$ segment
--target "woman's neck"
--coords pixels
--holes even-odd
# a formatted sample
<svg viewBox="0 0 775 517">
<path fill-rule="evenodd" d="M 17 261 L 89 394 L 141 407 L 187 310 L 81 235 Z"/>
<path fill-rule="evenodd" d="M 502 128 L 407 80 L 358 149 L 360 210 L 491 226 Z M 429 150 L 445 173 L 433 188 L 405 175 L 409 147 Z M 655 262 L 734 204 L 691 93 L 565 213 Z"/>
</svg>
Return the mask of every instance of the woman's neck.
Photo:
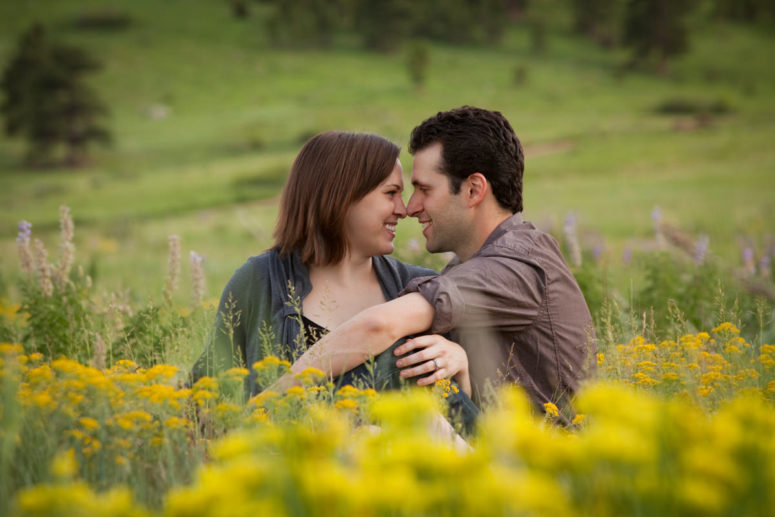
<svg viewBox="0 0 775 517">
<path fill-rule="evenodd" d="M 309 271 L 312 290 L 302 301 L 302 309 L 305 316 L 309 319 L 330 330 L 336 327 L 365 308 L 384 302 L 385 298 L 370 257 L 360 257 L 348 255 L 337 264 L 324 266 L 309 266 Z"/>
<path fill-rule="evenodd" d="M 352 254 L 348 253 L 340 262 L 323 266 L 311 265 L 308 268 L 310 277 L 313 278 L 345 287 L 348 286 L 356 286 L 372 278 L 373 273 L 372 258 Z"/>
</svg>

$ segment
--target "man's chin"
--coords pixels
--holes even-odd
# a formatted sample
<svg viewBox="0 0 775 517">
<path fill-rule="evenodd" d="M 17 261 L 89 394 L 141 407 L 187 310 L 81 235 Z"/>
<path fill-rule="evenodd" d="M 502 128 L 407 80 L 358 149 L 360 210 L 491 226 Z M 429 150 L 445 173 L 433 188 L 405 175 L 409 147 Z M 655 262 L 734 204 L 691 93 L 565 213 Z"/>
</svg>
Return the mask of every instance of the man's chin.
<svg viewBox="0 0 775 517">
<path fill-rule="evenodd" d="M 442 251 L 444 251 L 439 249 L 440 248 L 429 241 L 426 241 L 426 250 L 430 253 L 438 253 Z"/>
</svg>

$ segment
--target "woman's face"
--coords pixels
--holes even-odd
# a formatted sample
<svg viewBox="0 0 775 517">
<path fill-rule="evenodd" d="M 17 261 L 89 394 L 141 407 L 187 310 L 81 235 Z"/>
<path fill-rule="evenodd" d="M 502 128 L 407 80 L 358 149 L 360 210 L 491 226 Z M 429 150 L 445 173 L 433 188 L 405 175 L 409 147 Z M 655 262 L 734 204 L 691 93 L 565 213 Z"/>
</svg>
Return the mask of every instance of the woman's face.
<svg viewBox="0 0 775 517">
<path fill-rule="evenodd" d="M 345 232 L 352 255 L 358 255 L 367 257 L 392 253 L 394 249 L 393 243 L 398 220 L 406 216 L 406 207 L 402 199 L 403 183 L 403 172 L 400 162 L 396 159 L 396 164 L 389 176 L 379 185 L 350 207 L 345 217 Z"/>
</svg>

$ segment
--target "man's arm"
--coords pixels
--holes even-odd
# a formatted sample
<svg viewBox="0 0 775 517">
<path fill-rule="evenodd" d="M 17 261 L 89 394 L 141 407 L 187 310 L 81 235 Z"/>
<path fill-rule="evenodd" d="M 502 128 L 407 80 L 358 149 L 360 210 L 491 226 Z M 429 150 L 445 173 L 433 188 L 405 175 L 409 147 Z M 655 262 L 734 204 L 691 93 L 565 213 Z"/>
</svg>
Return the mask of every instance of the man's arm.
<svg viewBox="0 0 775 517">
<path fill-rule="evenodd" d="M 365 309 L 324 336 L 293 363 L 290 373 L 281 377 L 269 389 L 281 392 L 298 383 L 294 375 L 310 367 L 318 368 L 331 376 L 337 376 L 355 367 L 390 347 L 397 340 L 405 336 L 421 332 L 430 328 L 435 312 L 433 307 L 420 293 L 411 293 L 382 304 Z"/>
</svg>

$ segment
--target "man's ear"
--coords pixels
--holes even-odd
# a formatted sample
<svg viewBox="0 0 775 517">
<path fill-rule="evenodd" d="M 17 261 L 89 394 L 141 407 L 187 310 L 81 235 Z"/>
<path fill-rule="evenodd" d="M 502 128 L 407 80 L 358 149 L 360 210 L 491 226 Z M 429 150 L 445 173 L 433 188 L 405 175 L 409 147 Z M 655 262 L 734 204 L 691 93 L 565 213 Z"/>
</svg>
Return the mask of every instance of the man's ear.
<svg viewBox="0 0 775 517">
<path fill-rule="evenodd" d="M 489 189 L 489 185 L 483 174 L 479 172 L 475 172 L 468 176 L 461 186 L 468 201 L 469 206 L 473 207 L 478 205 L 484 200 Z"/>
</svg>

